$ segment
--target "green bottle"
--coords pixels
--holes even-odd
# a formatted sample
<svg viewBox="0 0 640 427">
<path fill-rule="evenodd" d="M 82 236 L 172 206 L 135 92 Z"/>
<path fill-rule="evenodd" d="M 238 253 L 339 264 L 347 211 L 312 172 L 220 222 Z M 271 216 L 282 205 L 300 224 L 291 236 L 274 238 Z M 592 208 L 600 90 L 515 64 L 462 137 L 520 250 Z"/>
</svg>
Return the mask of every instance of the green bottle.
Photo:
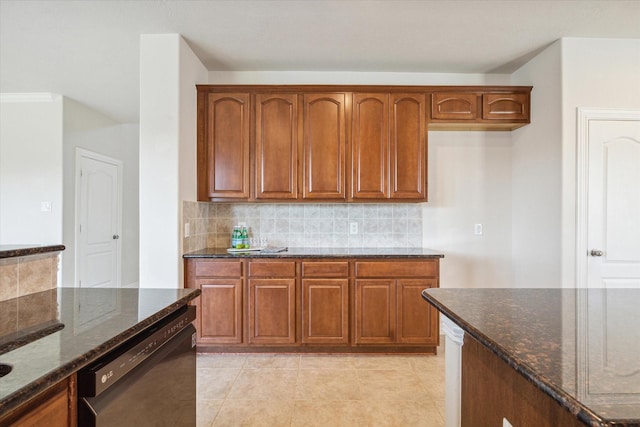
<svg viewBox="0 0 640 427">
<path fill-rule="evenodd" d="M 242 247 L 241 231 L 239 226 L 234 226 L 231 239 L 231 247 L 235 249 L 243 248 Z"/>
<path fill-rule="evenodd" d="M 241 232 L 241 237 L 242 247 L 244 247 L 246 249 L 250 248 L 250 242 L 249 240 L 247 228 L 243 226 Z"/>
</svg>

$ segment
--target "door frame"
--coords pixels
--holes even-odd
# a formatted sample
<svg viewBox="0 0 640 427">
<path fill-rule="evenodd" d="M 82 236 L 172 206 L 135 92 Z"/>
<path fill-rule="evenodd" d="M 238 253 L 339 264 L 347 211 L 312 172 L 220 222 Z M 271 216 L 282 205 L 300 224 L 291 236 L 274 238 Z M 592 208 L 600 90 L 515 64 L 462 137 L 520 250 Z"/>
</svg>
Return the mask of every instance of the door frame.
<svg viewBox="0 0 640 427">
<path fill-rule="evenodd" d="M 123 162 L 117 159 L 81 148 L 76 147 L 75 152 L 75 207 L 74 230 L 74 270 L 73 287 L 79 287 L 80 245 L 80 237 L 79 228 L 80 224 L 81 188 L 81 181 L 80 177 L 81 169 L 81 159 L 82 157 L 105 163 L 111 164 L 117 167 L 117 176 L 118 180 L 117 191 L 117 201 L 118 205 L 117 214 L 117 228 L 116 233 L 122 238 L 123 195 Z M 121 280 L 122 256 L 122 239 L 117 240 L 116 269 L 118 287 L 122 286 Z"/>
<path fill-rule="evenodd" d="M 589 170 L 588 166 L 589 154 L 589 126 L 592 121 L 640 121 L 640 110 L 628 109 L 617 109 L 597 108 L 577 107 L 577 121 L 576 180 L 576 244 L 575 248 L 576 270 L 575 288 L 588 288 L 588 276 L 587 272 L 588 264 L 587 254 L 589 250 L 587 246 L 588 224 L 588 202 L 589 190 L 588 186 Z"/>
</svg>

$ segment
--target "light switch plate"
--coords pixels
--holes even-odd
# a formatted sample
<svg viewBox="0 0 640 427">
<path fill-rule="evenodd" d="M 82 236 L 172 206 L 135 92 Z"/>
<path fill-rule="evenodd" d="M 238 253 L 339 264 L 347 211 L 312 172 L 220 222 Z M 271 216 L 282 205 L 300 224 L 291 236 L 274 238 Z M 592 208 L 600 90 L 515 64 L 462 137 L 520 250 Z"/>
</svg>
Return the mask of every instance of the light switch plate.
<svg viewBox="0 0 640 427">
<path fill-rule="evenodd" d="M 483 224 L 477 223 L 479 224 L 474 224 L 474 234 L 477 235 L 483 235 Z"/>
</svg>

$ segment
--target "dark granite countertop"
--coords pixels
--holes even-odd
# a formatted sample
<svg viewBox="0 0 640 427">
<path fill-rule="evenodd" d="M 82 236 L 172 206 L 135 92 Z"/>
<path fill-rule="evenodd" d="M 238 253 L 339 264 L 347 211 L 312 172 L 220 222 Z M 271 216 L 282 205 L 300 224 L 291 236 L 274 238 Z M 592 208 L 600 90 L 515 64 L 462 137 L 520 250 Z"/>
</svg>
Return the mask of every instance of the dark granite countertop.
<svg viewBox="0 0 640 427">
<path fill-rule="evenodd" d="M 65 250 L 65 245 L 0 245 L 0 259 L 5 258 L 11 258 L 53 252 L 61 251 Z"/>
<path fill-rule="evenodd" d="M 49 387 L 92 362 L 120 344 L 138 334 L 148 327 L 182 307 L 201 293 L 197 289 L 161 289 L 59 288 L 48 291 L 0 302 L 1 322 L 14 322 L 32 329 L 50 322 L 57 322 L 62 329 L 42 332 L 34 341 L 25 340 L 22 334 L 20 345 L 11 345 L 10 338 L 6 338 L 3 347 L 7 352 L 0 351 L 0 364 L 9 364 L 13 371 L 0 379 L 0 417 Z M 10 334 L 18 332 L 10 328 L 6 331 Z"/>
<path fill-rule="evenodd" d="M 377 258 L 385 259 L 442 258 L 445 256 L 441 253 L 430 249 L 420 248 L 313 248 L 295 247 L 283 252 L 269 253 L 258 251 L 252 251 L 229 253 L 225 248 L 209 248 L 183 254 L 183 258 L 227 258 L 250 257 L 273 258 Z"/>
<path fill-rule="evenodd" d="M 586 424 L 597 426 L 640 426 L 640 289 L 428 289 L 423 292 L 423 297 L 465 331 Z"/>
</svg>

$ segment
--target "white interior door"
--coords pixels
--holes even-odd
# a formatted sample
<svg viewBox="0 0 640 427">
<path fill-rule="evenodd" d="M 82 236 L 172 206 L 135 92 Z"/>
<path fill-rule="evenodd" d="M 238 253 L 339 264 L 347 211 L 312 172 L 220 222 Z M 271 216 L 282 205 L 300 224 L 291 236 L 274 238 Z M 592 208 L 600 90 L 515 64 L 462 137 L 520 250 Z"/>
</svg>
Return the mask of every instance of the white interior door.
<svg viewBox="0 0 640 427">
<path fill-rule="evenodd" d="M 594 288 L 640 288 L 640 111 L 579 109 L 578 161 L 578 217 L 576 254 L 577 266 L 576 286 Z"/>
<path fill-rule="evenodd" d="M 76 187 L 77 225 L 77 265 L 76 283 L 78 287 L 117 287 L 121 286 L 120 273 L 120 232 L 122 192 L 121 187 L 122 165 L 120 161 L 83 150 L 78 149 L 77 156 L 78 182 Z"/>
<path fill-rule="evenodd" d="M 578 168 L 577 286 L 591 288 L 588 292 L 578 292 L 578 327 L 577 346 L 578 360 L 577 379 L 578 393 L 587 402 L 613 402 L 626 405 L 640 405 L 640 331 L 628 329 L 628 318 L 638 314 L 639 295 L 626 293 L 619 288 L 640 288 L 640 111 L 625 111 L 580 109 L 579 113 Z"/>
</svg>

